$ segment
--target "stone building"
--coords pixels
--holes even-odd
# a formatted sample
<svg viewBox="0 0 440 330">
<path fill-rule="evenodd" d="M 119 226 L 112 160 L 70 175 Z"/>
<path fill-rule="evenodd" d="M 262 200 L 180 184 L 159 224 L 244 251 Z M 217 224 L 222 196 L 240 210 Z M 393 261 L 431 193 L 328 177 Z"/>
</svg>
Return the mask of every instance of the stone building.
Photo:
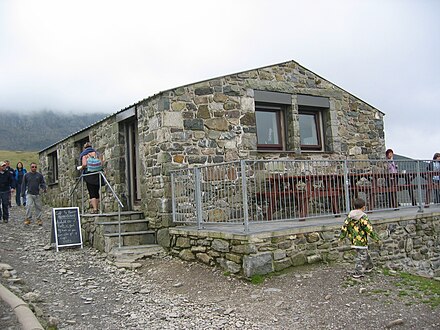
<svg viewBox="0 0 440 330">
<path fill-rule="evenodd" d="M 41 168 L 46 176 L 50 188 L 45 199 L 54 206 L 69 206 L 70 193 L 79 175 L 76 169 L 79 154 L 85 142 L 90 141 L 96 149 L 103 153 L 105 160 L 105 174 L 117 194 L 121 196 L 126 210 L 141 210 L 149 220 L 150 228 L 156 230 L 166 229 L 172 225 L 170 181 L 169 171 L 181 167 L 220 163 L 238 159 L 283 158 L 318 159 L 381 159 L 385 151 L 383 116 L 382 112 L 339 87 L 293 61 L 278 64 L 215 78 L 167 90 L 140 101 L 40 151 Z M 105 206 L 106 211 L 116 207 L 111 203 Z"/>
</svg>

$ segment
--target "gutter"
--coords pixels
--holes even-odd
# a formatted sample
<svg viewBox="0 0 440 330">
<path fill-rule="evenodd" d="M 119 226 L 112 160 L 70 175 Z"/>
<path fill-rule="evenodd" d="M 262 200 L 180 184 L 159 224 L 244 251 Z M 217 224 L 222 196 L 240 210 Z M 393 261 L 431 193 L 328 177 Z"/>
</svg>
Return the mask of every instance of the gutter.
<svg viewBox="0 0 440 330">
<path fill-rule="evenodd" d="M 21 325 L 23 330 L 44 330 L 44 329 L 36 317 L 30 309 L 27 303 L 26 303 L 21 299 L 14 295 L 14 294 L 1 284 L 0 285 L 0 299 L 1 299 L 10 305 Z"/>
</svg>

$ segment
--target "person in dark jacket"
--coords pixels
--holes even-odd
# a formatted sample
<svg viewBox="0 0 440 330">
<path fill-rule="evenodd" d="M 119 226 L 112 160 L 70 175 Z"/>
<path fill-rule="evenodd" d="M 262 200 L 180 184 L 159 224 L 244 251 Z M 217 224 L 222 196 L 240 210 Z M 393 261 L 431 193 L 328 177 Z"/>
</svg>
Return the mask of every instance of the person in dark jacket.
<svg viewBox="0 0 440 330">
<path fill-rule="evenodd" d="M 40 190 L 46 191 L 46 184 L 43 175 L 37 171 L 37 164 L 32 162 L 30 166 L 31 170 L 24 175 L 21 189 L 21 193 L 22 197 L 26 194 L 26 199 L 27 203 L 26 208 L 26 218 L 24 222 L 25 225 L 29 225 L 32 220 L 32 213 L 33 209 L 35 209 L 37 225 L 42 226 L 42 222 L 41 218 L 42 214 L 42 203 L 40 194 Z"/>
<path fill-rule="evenodd" d="M 21 187 L 24 175 L 25 175 L 27 171 L 24 167 L 22 162 L 20 161 L 19 161 L 16 166 L 15 172 L 16 192 L 16 204 L 17 206 L 21 206 L 21 200 L 23 200 L 23 206 L 27 205 L 26 204 L 26 199 L 25 197 L 21 198 Z"/>
<path fill-rule="evenodd" d="M 3 222 L 7 223 L 9 219 L 9 204 L 11 192 L 15 191 L 15 181 L 13 177 L 10 172 L 6 168 L 7 164 L 4 160 L 1 164 L 0 171 L 0 202 L 1 200 L 0 218 L 3 218 Z"/>
<path fill-rule="evenodd" d="M 11 175 L 12 176 L 14 181 L 15 181 L 15 173 L 14 169 L 10 167 L 10 161 L 8 160 L 3 161 L 6 163 L 6 171 L 8 171 Z M 12 198 L 12 194 L 9 195 L 9 200 L 8 205 L 9 203 L 9 208 L 13 207 L 12 206 L 12 202 L 11 199 Z"/>
<path fill-rule="evenodd" d="M 427 171 L 431 172 L 428 177 L 428 180 L 432 180 L 433 190 L 432 188 L 433 193 L 434 203 L 440 203 L 440 153 L 436 152 L 433 157 L 433 161 L 429 163 L 428 168 L 427 166 Z M 427 188 L 426 193 L 426 203 L 425 207 L 429 206 L 430 202 L 430 192 Z"/>
</svg>

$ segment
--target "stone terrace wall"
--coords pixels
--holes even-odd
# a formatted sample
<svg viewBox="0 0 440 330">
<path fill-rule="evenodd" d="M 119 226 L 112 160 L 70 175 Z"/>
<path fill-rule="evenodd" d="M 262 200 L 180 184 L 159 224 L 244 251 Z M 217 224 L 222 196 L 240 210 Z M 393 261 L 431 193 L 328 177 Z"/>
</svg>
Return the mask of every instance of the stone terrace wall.
<svg viewBox="0 0 440 330">
<path fill-rule="evenodd" d="M 171 228 L 171 253 L 187 261 L 198 261 L 213 266 L 218 266 L 231 273 L 251 277 L 257 274 L 266 274 L 297 266 L 319 262 L 335 262 L 353 260 L 354 254 L 348 242 L 339 242 L 340 225 L 335 226 L 299 228 L 284 231 L 250 235 L 237 235 L 225 233 L 201 231 L 185 231 L 185 228 Z M 423 275 L 440 277 L 440 214 L 436 213 L 396 219 L 389 219 L 373 222 L 373 226 L 381 238 L 382 245 L 373 242 L 370 246 L 370 254 L 375 264 L 398 270 L 414 271 Z"/>
</svg>

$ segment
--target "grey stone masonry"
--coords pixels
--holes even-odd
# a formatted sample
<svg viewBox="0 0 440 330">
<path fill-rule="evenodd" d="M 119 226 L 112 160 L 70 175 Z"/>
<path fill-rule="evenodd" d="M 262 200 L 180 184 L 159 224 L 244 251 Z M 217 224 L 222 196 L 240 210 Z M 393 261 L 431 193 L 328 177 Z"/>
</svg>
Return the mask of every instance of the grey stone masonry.
<svg viewBox="0 0 440 330">
<path fill-rule="evenodd" d="M 348 241 L 343 242 L 339 241 L 340 225 L 299 227 L 286 230 L 249 234 L 237 234 L 208 230 L 191 230 L 184 227 L 170 228 L 171 244 L 171 253 L 185 260 L 196 260 L 212 266 L 219 266 L 227 272 L 250 278 L 254 275 L 262 275 L 281 271 L 289 267 L 293 267 L 320 262 L 336 262 L 353 260 L 355 254 Z M 408 217 L 385 219 L 374 221 L 373 225 L 381 239 L 381 244 L 374 242 L 370 244 L 370 254 L 375 264 L 387 267 L 394 270 L 404 270 L 418 273 L 425 276 L 440 277 L 440 213 L 433 213 Z"/>
<path fill-rule="evenodd" d="M 88 138 L 94 147 L 104 155 L 106 177 L 127 208 L 143 211 L 150 220 L 150 228 L 156 230 L 172 226 L 170 170 L 231 161 L 240 159 L 279 158 L 318 159 L 382 159 L 385 148 L 383 114 L 377 109 L 293 61 L 283 63 L 216 78 L 168 90 L 143 100 L 79 132 L 72 135 L 40 152 L 40 160 L 43 173 L 52 177 L 53 167 L 57 163 L 58 179 L 50 183 L 50 188 L 45 197 L 45 202 L 53 206 L 68 206 L 78 173 L 76 168 L 83 141 Z M 262 152 L 257 150 L 255 92 L 280 94 L 291 103 L 285 105 L 285 151 Z M 300 148 L 298 95 L 327 99 L 329 106 L 321 112 L 324 144 L 322 152 L 297 152 Z M 127 205 L 130 194 L 130 183 L 126 173 L 129 168 L 126 131 L 120 115 L 131 111 L 137 135 L 137 187 L 141 202 Z M 106 189 L 103 201 L 105 211 L 117 211 L 117 204 Z"/>
</svg>

